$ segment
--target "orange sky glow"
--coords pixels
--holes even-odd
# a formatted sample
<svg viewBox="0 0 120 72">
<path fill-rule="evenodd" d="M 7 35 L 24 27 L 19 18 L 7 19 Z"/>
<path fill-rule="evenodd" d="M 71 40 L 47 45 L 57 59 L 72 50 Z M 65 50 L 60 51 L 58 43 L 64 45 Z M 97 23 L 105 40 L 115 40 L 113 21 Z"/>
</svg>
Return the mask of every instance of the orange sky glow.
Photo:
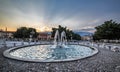
<svg viewBox="0 0 120 72">
<path fill-rule="evenodd" d="M 37 32 L 48 32 L 52 31 L 52 28 L 46 27 L 42 27 L 40 28 L 35 28 Z M 7 27 L 7 31 L 16 31 L 18 29 L 14 27 L 12 27 L 3 26 L 1 27 L 0 28 L 1 29 L 4 31 L 6 30 Z M 31 28 L 33 28 L 32 26 Z"/>
<path fill-rule="evenodd" d="M 20 27 L 29 27 L 34 28 L 38 31 L 37 32 L 51 31 L 52 26 L 53 27 L 57 27 L 59 25 L 66 27 L 73 30 L 74 31 L 80 31 L 91 32 L 95 32 L 95 27 L 100 25 L 104 23 L 104 22 L 112 19 L 117 22 L 119 23 L 120 22 L 119 18 L 120 20 L 120 1 L 118 0 L 110 0 L 109 2 L 105 0 L 99 0 L 101 1 L 93 0 L 95 1 L 77 0 L 57 0 L 59 1 L 54 0 L 50 1 L 52 0 L 0 0 L 0 29 L 1 29 L 5 30 L 6 26 L 8 31 L 15 31 Z"/>
</svg>

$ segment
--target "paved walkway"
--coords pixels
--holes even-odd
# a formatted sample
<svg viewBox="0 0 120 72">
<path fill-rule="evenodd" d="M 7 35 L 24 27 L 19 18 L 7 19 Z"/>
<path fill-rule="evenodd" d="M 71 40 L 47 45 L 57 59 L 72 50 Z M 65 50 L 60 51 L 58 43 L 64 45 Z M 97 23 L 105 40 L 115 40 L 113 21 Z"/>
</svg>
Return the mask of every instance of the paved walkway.
<svg viewBox="0 0 120 72">
<path fill-rule="evenodd" d="M 0 48 L 0 72 L 120 72 L 120 71 L 117 70 L 120 70 L 120 53 L 110 51 L 110 50 L 105 49 L 101 48 L 100 47 L 99 52 L 98 54 L 88 58 L 80 60 L 68 62 L 50 63 L 37 63 L 25 62 L 9 59 L 3 57 L 2 52 L 7 49 L 9 48 Z"/>
</svg>

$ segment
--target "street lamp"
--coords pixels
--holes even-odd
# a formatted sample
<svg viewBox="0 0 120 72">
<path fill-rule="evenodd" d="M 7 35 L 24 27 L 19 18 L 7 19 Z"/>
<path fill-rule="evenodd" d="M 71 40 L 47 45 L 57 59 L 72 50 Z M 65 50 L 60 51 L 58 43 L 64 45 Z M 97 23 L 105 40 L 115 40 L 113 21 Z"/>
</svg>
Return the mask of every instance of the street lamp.
<svg viewBox="0 0 120 72">
<path fill-rule="evenodd" d="M 6 48 L 6 33 L 7 32 L 3 33 L 3 44 Z"/>
<path fill-rule="evenodd" d="M 36 33 L 32 30 L 30 33 L 30 37 L 29 41 L 32 42 L 33 35 Z"/>
<path fill-rule="evenodd" d="M 72 33 L 71 35 L 71 42 L 72 40 Z"/>
</svg>

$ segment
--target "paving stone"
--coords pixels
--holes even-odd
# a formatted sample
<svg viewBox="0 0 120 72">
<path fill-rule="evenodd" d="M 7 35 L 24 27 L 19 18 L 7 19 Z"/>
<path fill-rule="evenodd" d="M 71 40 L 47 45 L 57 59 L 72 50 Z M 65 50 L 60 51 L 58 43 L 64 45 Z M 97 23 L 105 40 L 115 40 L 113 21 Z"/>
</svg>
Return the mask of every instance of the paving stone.
<svg viewBox="0 0 120 72">
<path fill-rule="evenodd" d="M 116 72 L 114 71 L 118 72 L 119 71 L 119 67 L 117 66 L 120 66 L 120 52 L 114 52 L 107 49 L 101 48 L 99 48 L 99 52 L 98 54 L 88 58 L 80 60 L 67 62 L 63 62 L 49 63 L 36 63 L 26 62 L 14 60 L 3 57 L 2 52 L 3 54 L 4 49 L 5 50 L 9 48 L 0 48 L 0 72 Z"/>
</svg>

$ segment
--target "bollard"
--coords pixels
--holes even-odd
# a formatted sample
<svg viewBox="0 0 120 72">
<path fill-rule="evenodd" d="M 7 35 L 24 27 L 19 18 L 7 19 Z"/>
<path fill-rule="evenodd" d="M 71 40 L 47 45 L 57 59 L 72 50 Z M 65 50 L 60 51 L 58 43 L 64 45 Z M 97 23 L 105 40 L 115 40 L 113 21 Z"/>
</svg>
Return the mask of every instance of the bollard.
<svg viewBox="0 0 120 72">
<path fill-rule="evenodd" d="M 14 48 L 16 45 L 16 43 L 14 43 Z"/>
<path fill-rule="evenodd" d="M 111 50 L 111 46 L 107 46 L 109 47 L 109 50 Z"/>
<path fill-rule="evenodd" d="M 21 42 L 21 45 L 24 45 L 24 42 Z"/>
</svg>

